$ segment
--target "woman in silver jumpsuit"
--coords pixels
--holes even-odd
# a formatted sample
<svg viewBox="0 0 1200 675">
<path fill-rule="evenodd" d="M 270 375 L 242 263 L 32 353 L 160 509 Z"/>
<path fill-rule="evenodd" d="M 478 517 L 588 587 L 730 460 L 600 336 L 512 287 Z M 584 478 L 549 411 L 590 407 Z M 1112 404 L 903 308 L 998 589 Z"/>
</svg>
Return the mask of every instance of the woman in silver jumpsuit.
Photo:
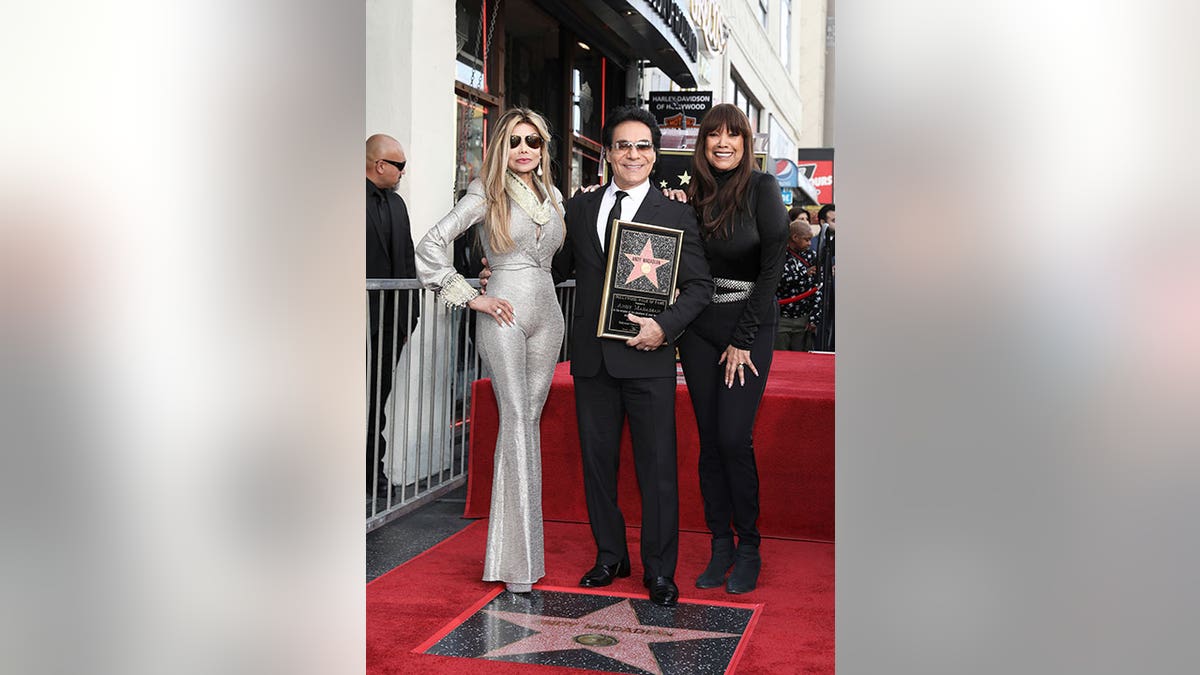
<svg viewBox="0 0 1200 675">
<path fill-rule="evenodd" d="M 479 352 L 493 374 L 492 381 L 499 407 L 499 430 L 494 458 L 494 471 L 483 581 L 504 581 L 509 592 L 524 593 L 545 574 L 541 500 L 540 419 L 562 342 L 564 323 L 551 276 L 551 260 L 565 238 L 561 193 L 550 182 L 549 130 L 544 118 L 529 109 L 515 108 L 505 113 L 496 124 L 484 158 L 481 177 L 471 182 L 464 197 L 422 239 L 415 249 L 419 280 L 450 307 L 465 307 L 490 315 L 495 321 L 479 321 L 476 338 Z M 479 228 L 479 239 L 492 272 L 485 295 L 478 294 L 453 267 L 448 246 L 475 223 Z"/>
</svg>

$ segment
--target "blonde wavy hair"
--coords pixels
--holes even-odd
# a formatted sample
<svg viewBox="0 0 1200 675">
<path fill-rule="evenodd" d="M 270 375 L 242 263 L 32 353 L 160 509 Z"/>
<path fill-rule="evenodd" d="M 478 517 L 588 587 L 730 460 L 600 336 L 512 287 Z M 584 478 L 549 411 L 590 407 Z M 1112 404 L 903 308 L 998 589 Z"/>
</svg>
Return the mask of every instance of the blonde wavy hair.
<svg viewBox="0 0 1200 675">
<path fill-rule="evenodd" d="M 527 123 L 533 125 L 543 140 L 539 165 L 541 175 L 534 174 L 534 182 L 541 186 L 542 198 L 552 198 L 554 194 L 550 166 L 550 134 L 548 124 L 541 115 L 527 108 L 512 108 L 505 112 L 498 120 L 487 146 L 482 168 L 482 182 L 487 204 L 487 209 L 483 226 L 488 235 L 493 250 L 497 252 L 509 252 L 515 247 L 509 227 L 510 201 L 506 191 L 506 175 L 509 149 L 509 140 L 518 124 Z M 554 210 L 562 215 L 561 206 L 557 200 L 552 199 Z"/>
</svg>

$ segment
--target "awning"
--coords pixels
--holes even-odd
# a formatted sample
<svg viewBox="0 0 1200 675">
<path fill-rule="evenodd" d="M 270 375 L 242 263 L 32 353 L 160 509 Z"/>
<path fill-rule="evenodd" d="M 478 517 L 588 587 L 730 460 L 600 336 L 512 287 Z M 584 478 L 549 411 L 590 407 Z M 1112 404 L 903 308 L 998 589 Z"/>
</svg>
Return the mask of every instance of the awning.
<svg viewBox="0 0 1200 675">
<path fill-rule="evenodd" d="M 674 2 L 659 0 L 580 0 L 570 3 L 538 1 L 547 11 L 572 25 L 576 31 L 598 45 L 624 57 L 627 66 L 638 60 L 649 61 L 683 88 L 696 87 L 698 38 L 684 10 Z"/>
</svg>

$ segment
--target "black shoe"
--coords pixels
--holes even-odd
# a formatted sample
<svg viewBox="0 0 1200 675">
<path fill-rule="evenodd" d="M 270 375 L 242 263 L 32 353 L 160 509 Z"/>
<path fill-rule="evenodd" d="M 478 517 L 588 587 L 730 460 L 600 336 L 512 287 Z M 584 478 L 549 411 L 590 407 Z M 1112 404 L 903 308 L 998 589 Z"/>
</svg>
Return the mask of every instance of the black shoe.
<svg viewBox="0 0 1200 675">
<path fill-rule="evenodd" d="M 714 538 L 711 543 L 712 551 L 710 561 L 702 574 L 696 579 L 695 586 L 702 589 L 715 588 L 724 584 L 726 575 L 734 562 L 734 547 L 732 538 Z"/>
<path fill-rule="evenodd" d="M 600 587 L 610 585 L 616 577 L 630 577 L 631 571 L 628 556 L 618 563 L 609 565 L 598 563 L 582 577 L 579 583 L 580 587 Z"/>
<path fill-rule="evenodd" d="M 735 555 L 733 570 L 726 585 L 726 592 L 733 594 L 742 594 L 755 590 L 758 576 L 761 570 L 761 559 L 758 548 L 754 546 L 745 546 L 739 545 Z"/>
<path fill-rule="evenodd" d="M 655 604 L 668 607 L 677 605 L 677 601 L 679 596 L 678 588 L 671 577 L 661 577 L 647 578 L 643 579 L 644 584 L 649 590 L 649 599 Z"/>
</svg>

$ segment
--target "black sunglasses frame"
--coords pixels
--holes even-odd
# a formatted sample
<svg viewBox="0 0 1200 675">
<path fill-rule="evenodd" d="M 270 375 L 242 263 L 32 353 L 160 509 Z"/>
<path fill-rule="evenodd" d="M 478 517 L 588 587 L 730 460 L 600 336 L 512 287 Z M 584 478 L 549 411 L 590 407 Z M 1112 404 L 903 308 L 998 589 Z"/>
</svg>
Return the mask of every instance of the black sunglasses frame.
<svg viewBox="0 0 1200 675">
<path fill-rule="evenodd" d="M 509 143 L 510 149 L 514 149 L 518 147 L 523 139 L 525 143 L 530 149 L 537 150 L 542 147 L 544 140 L 539 134 L 531 134 L 523 137 L 516 135 L 509 136 Z"/>
<path fill-rule="evenodd" d="M 386 159 L 379 160 L 390 164 L 400 171 L 404 171 L 407 162 L 397 162 L 392 160 Z"/>
</svg>

